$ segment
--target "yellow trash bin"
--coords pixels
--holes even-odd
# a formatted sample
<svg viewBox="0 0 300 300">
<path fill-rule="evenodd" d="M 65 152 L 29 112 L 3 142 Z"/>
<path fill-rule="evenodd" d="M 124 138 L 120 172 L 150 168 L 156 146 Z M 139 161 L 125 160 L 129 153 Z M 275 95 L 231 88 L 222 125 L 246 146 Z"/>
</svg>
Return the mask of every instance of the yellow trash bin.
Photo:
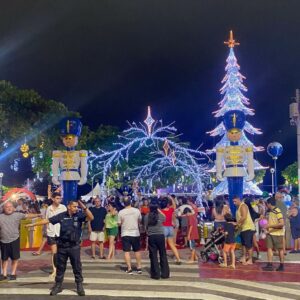
<svg viewBox="0 0 300 300">
<path fill-rule="evenodd" d="M 29 228 L 25 228 L 25 225 L 28 224 L 34 223 L 42 220 L 39 218 L 35 218 L 37 219 L 31 219 L 21 220 L 20 231 L 20 249 L 36 248 L 40 246 L 43 238 L 43 234 L 42 229 L 43 231 L 43 226 L 38 226 Z"/>
</svg>

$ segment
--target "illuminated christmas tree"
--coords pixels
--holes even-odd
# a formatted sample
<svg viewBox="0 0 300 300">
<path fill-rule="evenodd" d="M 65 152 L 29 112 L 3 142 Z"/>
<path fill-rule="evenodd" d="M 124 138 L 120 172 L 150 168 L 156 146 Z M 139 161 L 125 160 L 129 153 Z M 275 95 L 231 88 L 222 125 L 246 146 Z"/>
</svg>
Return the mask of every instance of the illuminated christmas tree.
<svg viewBox="0 0 300 300">
<path fill-rule="evenodd" d="M 247 91 L 247 89 L 243 82 L 245 78 L 240 72 L 240 67 L 237 62 L 234 51 L 235 46 L 240 45 L 233 38 L 233 34 L 230 30 L 230 39 L 223 43 L 229 46 L 229 54 L 226 60 L 227 63 L 225 68 L 226 74 L 222 81 L 223 86 L 221 87 L 220 92 L 223 97 L 219 104 L 219 109 L 213 113 L 216 118 L 222 118 L 226 112 L 233 110 L 238 110 L 243 111 L 246 116 L 254 116 L 254 110 L 248 107 L 250 103 L 249 99 L 242 93 Z M 252 126 L 248 121 L 246 121 L 242 134 L 241 140 L 238 142 L 242 145 L 254 147 L 253 148 L 255 152 L 264 150 L 263 147 L 258 146 L 254 146 L 252 142 L 247 137 L 245 133 L 246 132 L 252 135 L 258 134 L 262 134 L 261 130 Z M 229 146 L 230 142 L 227 137 L 225 127 L 222 120 L 221 123 L 213 130 L 209 132 L 210 136 L 222 136 L 221 140 L 217 143 L 215 147 L 224 146 Z M 244 181 L 244 194 L 250 194 L 261 195 L 262 193 L 260 189 L 252 182 L 248 182 Z M 214 189 L 214 195 L 227 194 L 227 181 L 223 181 Z M 255 170 L 266 169 L 259 162 L 255 160 Z M 214 149 L 207 152 L 213 153 L 216 150 Z M 210 171 L 213 172 L 214 168 Z"/>
</svg>

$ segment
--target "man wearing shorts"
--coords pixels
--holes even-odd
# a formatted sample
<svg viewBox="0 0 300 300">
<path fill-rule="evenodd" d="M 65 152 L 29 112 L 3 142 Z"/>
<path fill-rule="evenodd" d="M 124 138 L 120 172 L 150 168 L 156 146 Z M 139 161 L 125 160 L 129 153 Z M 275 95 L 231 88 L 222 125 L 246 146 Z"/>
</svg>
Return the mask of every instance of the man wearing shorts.
<svg viewBox="0 0 300 300">
<path fill-rule="evenodd" d="M 12 280 L 16 280 L 16 273 L 19 257 L 20 259 L 20 221 L 26 218 L 35 218 L 41 216 L 40 214 L 25 214 L 21 212 L 16 212 L 13 204 L 8 200 L 3 207 L 3 212 L 0 216 L 0 242 L 2 265 L 2 274 L 0 277 L 1 281 L 9 279 Z M 11 275 L 8 276 L 7 272 L 8 266 L 8 261 L 9 257 L 11 260 Z"/>
<path fill-rule="evenodd" d="M 89 222 L 88 226 L 90 235 L 91 247 L 92 254 L 92 258 L 95 259 L 96 255 L 96 243 L 98 240 L 99 244 L 99 258 L 101 259 L 105 259 L 104 252 L 104 228 L 105 224 L 104 222 L 107 212 L 105 208 L 101 206 L 101 199 L 97 196 L 94 201 L 95 206 L 90 208 L 90 210 L 94 218 L 93 220 Z"/>
<path fill-rule="evenodd" d="M 57 239 L 60 235 L 60 224 L 56 224 L 54 225 L 50 223 L 47 226 L 47 242 L 50 247 L 52 256 L 52 262 L 53 272 L 49 277 L 54 278 L 56 274 L 56 268 L 57 246 Z M 65 205 L 61 204 L 62 200 L 62 197 L 60 193 L 56 192 L 54 192 L 51 197 L 52 203 L 47 209 L 46 211 L 45 218 L 49 219 L 63 212 L 67 211 L 67 209 Z"/>
<path fill-rule="evenodd" d="M 131 263 L 130 254 L 131 248 L 135 254 L 136 261 L 137 265 L 137 273 L 142 274 L 141 264 L 140 243 L 140 239 L 139 224 L 142 218 L 141 215 L 140 210 L 131 206 L 131 201 L 129 197 L 125 197 L 123 201 L 124 207 L 118 214 L 118 224 L 121 225 L 121 231 L 122 245 L 124 253 L 124 256 L 127 267 L 126 273 L 133 274 Z"/>
<path fill-rule="evenodd" d="M 262 269 L 265 271 L 273 271 L 273 267 L 272 263 L 273 257 L 273 249 L 278 250 L 280 260 L 280 264 L 276 271 L 284 271 L 284 252 L 283 247 L 284 225 L 284 221 L 283 216 L 281 210 L 276 206 L 276 201 L 274 197 L 272 197 L 267 200 L 267 206 L 269 210 L 268 219 L 268 224 L 266 227 L 267 231 L 268 231 L 266 239 L 268 263 Z"/>
<path fill-rule="evenodd" d="M 243 254 L 242 258 L 239 260 L 241 261 L 243 265 L 248 265 L 253 264 L 252 256 L 253 254 L 253 236 L 255 232 L 255 226 L 253 222 L 247 205 L 243 202 L 241 200 L 238 196 L 234 196 L 233 199 L 234 204 L 237 208 L 236 215 L 237 224 L 240 229 L 241 245 L 242 243 Z M 248 251 L 248 260 L 246 257 Z"/>
</svg>

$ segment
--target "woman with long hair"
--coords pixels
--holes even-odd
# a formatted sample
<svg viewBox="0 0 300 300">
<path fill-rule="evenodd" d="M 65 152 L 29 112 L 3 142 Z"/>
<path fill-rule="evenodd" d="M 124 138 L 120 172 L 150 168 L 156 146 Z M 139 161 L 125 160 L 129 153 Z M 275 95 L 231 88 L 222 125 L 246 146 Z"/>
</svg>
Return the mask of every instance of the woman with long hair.
<svg viewBox="0 0 300 300">
<path fill-rule="evenodd" d="M 174 236 L 173 219 L 173 215 L 175 211 L 176 207 L 176 204 L 173 198 L 163 197 L 160 204 L 161 210 L 161 211 L 165 216 L 166 218 L 164 222 L 163 221 L 165 239 L 170 248 L 175 256 L 176 260 L 176 264 L 180 265 L 181 263 L 180 257 L 177 249 L 174 242 Z"/>
<path fill-rule="evenodd" d="M 223 229 L 226 222 L 224 217 L 225 215 L 225 214 L 229 212 L 229 208 L 225 203 L 224 199 L 223 198 L 219 198 L 217 197 L 214 201 L 214 206 L 212 210 L 212 215 L 214 222 L 214 230 L 216 230 L 220 227 L 223 227 Z"/>
<path fill-rule="evenodd" d="M 155 198 L 151 200 L 150 207 L 149 205 L 150 210 L 149 214 L 145 216 L 145 222 L 146 228 L 148 235 L 148 245 L 151 268 L 150 274 L 152 279 L 169 278 L 170 274 L 165 244 L 164 227 L 162 225 L 166 218 L 164 214 L 159 210 L 158 200 Z M 160 260 L 158 263 L 158 254 L 159 253 Z"/>
<path fill-rule="evenodd" d="M 105 221 L 105 227 L 109 242 L 109 248 L 108 255 L 107 259 L 109 260 L 114 258 L 115 254 L 115 240 L 118 234 L 118 213 L 116 209 L 116 205 L 113 203 L 109 203 L 108 206 L 108 213 L 106 214 Z"/>
<path fill-rule="evenodd" d="M 248 207 L 251 218 L 254 224 L 256 229 L 253 235 L 253 246 L 256 251 L 257 255 L 257 259 L 260 259 L 260 251 L 258 243 L 259 235 L 259 229 L 258 222 L 260 218 L 260 213 L 255 211 L 252 205 L 252 199 L 248 197 L 248 198 L 245 199 L 244 202 Z"/>
</svg>

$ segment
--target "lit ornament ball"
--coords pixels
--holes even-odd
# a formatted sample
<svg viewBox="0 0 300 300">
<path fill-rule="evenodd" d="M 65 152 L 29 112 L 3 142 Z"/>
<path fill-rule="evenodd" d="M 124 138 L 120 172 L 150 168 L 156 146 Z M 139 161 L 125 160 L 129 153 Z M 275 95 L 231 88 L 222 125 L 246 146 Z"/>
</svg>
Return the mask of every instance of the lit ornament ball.
<svg viewBox="0 0 300 300">
<path fill-rule="evenodd" d="M 273 142 L 269 144 L 267 148 L 267 152 L 273 159 L 277 159 L 282 153 L 283 151 L 283 147 L 280 143 L 276 142 Z"/>
<path fill-rule="evenodd" d="M 28 158 L 29 157 L 29 153 L 27 152 L 25 152 L 22 154 L 24 158 Z"/>
</svg>

